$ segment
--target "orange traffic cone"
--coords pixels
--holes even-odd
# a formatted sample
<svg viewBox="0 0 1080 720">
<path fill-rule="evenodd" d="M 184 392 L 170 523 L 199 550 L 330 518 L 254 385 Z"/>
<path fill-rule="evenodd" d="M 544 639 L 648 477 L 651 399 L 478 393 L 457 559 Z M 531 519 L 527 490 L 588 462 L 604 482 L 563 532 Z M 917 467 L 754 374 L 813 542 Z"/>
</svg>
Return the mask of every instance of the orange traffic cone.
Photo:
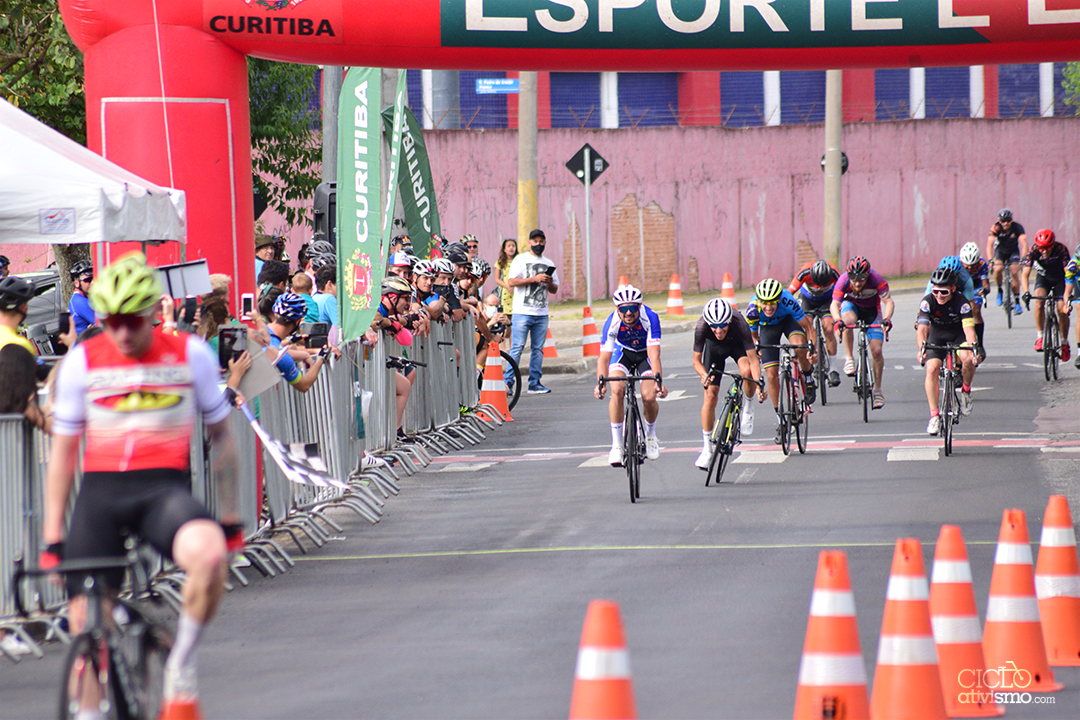
<svg viewBox="0 0 1080 720">
<path fill-rule="evenodd" d="M 1050 496 L 1044 518 L 1035 575 L 1035 584 L 1044 641 L 1049 664 L 1053 666 L 1080 666 L 1080 570 L 1073 524 L 1067 500 L 1064 496 Z"/>
<path fill-rule="evenodd" d="M 671 315 L 684 315 L 685 313 L 680 283 L 678 274 L 673 274 L 669 286 L 669 296 L 667 302 L 667 307 L 666 314 Z"/>
<path fill-rule="evenodd" d="M 189 700 L 174 700 L 163 704 L 158 720 L 202 720 L 202 716 L 197 701 Z"/>
<path fill-rule="evenodd" d="M 547 333 L 543 350 L 543 356 L 545 359 L 550 358 L 557 358 L 558 356 L 555 343 L 550 326 L 547 328 Z"/>
<path fill-rule="evenodd" d="M 583 357 L 599 357 L 600 353 L 600 338 L 590 309 L 587 305 L 583 311 Z"/>
<path fill-rule="evenodd" d="M 618 719 L 629 720 L 636 718 L 629 657 L 617 603 L 612 601 L 594 600 L 589 605 L 583 628 L 577 660 L 574 686 L 569 715 L 570 720 Z"/>
<path fill-rule="evenodd" d="M 731 276 L 730 273 L 724 273 L 723 278 L 721 292 L 721 297 L 729 301 L 729 302 L 733 308 L 737 309 L 737 305 L 735 301 L 735 294 Z"/>
<path fill-rule="evenodd" d="M 501 356 L 497 343 L 491 342 L 484 370 L 480 398 L 480 403 L 490 405 L 501 415 L 503 420 L 507 422 L 513 422 L 507 403 L 507 388 L 504 378 Z M 482 410 L 477 412 L 477 415 L 484 419 L 491 420 Z"/>
<path fill-rule="evenodd" d="M 859 640 L 854 602 L 845 553 L 838 551 L 821 551 L 819 558 L 799 676 L 793 720 L 819 720 L 823 718 L 844 718 L 848 720 L 862 720 L 869 717 L 866 673 Z"/>
<path fill-rule="evenodd" d="M 871 713 L 875 720 L 887 720 L 895 718 L 947 719 L 928 606 L 929 591 L 920 542 L 913 538 L 900 538 L 896 543 L 891 573 L 888 585 L 871 700 Z"/>
<path fill-rule="evenodd" d="M 630 284 L 626 275 L 620 275 L 619 277 L 617 289 L 621 289 Z"/>
<path fill-rule="evenodd" d="M 1004 691 L 1051 692 L 1061 690 L 1063 686 L 1057 683 L 1049 667 L 1041 627 L 1038 603 L 1035 594 L 1031 552 L 1025 514 L 1021 509 L 1004 510 L 989 594 L 983 640 L 984 655 L 988 668 L 1002 668 L 996 689 Z"/>
<path fill-rule="evenodd" d="M 993 690 L 981 684 L 986 668 L 982 647 L 982 636 L 976 604 L 969 561 L 960 528 L 953 525 L 944 525 L 941 529 L 936 548 L 929 594 L 929 605 L 946 710 L 950 717 L 997 717 L 1006 711 L 995 703 Z"/>
</svg>

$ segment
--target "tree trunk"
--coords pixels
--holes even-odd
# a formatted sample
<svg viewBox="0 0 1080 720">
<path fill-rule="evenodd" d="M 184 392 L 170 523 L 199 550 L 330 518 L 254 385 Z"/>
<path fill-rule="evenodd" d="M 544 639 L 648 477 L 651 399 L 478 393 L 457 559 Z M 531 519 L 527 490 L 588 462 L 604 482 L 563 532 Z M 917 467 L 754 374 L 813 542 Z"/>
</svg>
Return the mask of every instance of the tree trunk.
<svg viewBox="0 0 1080 720">
<path fill-rule="evenodd" d="M 76 262 L 83 260 L 91 260 L 91 246 L 87 244 L 58 244 L 53 246 L 59 276 L 61 296 L 61 308 L 66 309 L 70 298 L 74 291 L 72 279 L 69 272 Z"/>
</svg>

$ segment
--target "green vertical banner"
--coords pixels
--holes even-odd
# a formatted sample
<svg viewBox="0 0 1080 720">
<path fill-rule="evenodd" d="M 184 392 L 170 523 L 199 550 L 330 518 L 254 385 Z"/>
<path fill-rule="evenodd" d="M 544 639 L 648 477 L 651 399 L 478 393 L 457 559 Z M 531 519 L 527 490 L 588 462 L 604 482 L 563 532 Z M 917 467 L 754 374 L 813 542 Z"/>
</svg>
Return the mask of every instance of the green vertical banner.
<svg viewBox="0 0 1080 720">
<path fill-rule="evenodd" d="M 408 107 L 404 107 L 404 125 L 402 129 L 402 171 L 399 175 L 398 185 L 409 235 L 416 255 L 423 258 L 430 258 L 431 233 L 442 234 L 441 225 L 435 197 L 435 190 L 428 155 L 420 126 L 414 114 Z M 392 134 L 393 108 L 387 107 L 381 114 L 387 134 Z"/>
<path fill-rule="evenodd" d="M 360 338 L 374 319 L 385 262 L 381 256 L 379 228 L 381 188 L 380 172 L 381 127 L 378 120 L 381 103 L 381 69 L 352 67 L 346 74 L 339 100 L 338 133 L 339 140 L 336 200 L 338 229 L 337 252 L 339 323 L 344 341 Z"/>
<path fill-rule="evenodd" d="M 392 132 L 388 134 L 390 139 L 390 156 L 385 208 L 383 219 L 382 244 L 388 248 L 390 244 L 398 181 L 401 164 L 402 136 L 404 101 L 407 90 L 405 70 L 399 70 L 398 83 L 393 106 L 393 123 Z"/>
</svg>

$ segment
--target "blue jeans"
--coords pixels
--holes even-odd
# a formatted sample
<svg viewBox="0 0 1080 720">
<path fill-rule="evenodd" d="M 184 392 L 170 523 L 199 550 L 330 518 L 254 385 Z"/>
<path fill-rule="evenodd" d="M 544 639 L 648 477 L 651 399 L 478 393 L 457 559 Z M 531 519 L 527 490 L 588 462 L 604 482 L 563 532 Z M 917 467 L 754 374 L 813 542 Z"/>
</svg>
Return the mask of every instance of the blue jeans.
<svg viewBox="0 0 1080 720">
<path fill-rule="evenodd" d="M 548 316 L 533 316 L 522 313 L 515 313 L 512 318 L 512 345 L 510 353 L 516 363 L 520 364 L 520 360 L 527 338 L 530 342 L 531 350 L 528 388 L 533 389 L 539 386 L 542 374 L 543 351 L 549 320 Z M 504 373 L 504 378 L 508 385 L 513 378 L 508 367 Z"/>
</svg>

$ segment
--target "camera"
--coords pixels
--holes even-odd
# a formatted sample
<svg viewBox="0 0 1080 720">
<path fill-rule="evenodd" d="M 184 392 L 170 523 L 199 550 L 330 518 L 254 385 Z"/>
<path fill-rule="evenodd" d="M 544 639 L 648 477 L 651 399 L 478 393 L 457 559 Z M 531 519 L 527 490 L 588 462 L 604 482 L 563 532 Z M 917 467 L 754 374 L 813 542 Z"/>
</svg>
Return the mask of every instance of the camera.
<svg viewBox="0 0 1080 720">
<path fill-rule="evenodd" d="M 328 323 L 315 322 L 317 323 L 303 323 L 300 333 L 304 338 L 305 347 L 315 349 L 326 347 L 328 340 L 328 335 L 330 327 Z"/>
<path fill-rule="evenodd" d="M 223 369 L 227 369 L 230 361 L 235 360 L 247 349 L 247 329 L 243 327 L 224 327 L 219 330 L 218 339 L 218 347 L 219 363 Z"/>
</svg>

